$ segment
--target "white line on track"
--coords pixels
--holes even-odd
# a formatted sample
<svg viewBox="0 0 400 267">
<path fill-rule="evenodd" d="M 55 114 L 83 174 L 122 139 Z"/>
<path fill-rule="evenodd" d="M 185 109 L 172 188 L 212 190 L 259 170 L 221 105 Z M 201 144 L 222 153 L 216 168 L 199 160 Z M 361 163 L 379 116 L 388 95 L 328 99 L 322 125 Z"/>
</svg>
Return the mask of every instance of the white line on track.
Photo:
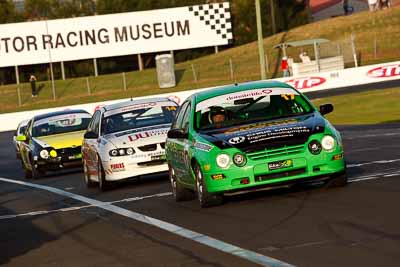
<svg viewBox="0 0 400 267">
<path fill-rule="evenodd" d="M 344 132 L 343 135 L 343 139 L 348 140 L 358 139 L 361 138 L 373 138 L 381 136 L 393 136 L 400 135 L 400 133 L 398 132 L 392 133 L 376 134 L 359 135 L 358 135 L 355 137 L 348 137 L 346 136 L 346 132 Z"/>
<path fill-rule="evenodd" d="M 350 168 L 363 166 L 367 165 L 376 164 L 385 164 L 389 163 L 400 162 L 400 159 L 395 159 L 391 160 L 383 160 L 368 162 L 356 164 L 348 164 L 347 167 Z"/>
<path fill-rule="evenodd" d="M 356 177 L 349 179 L 349 181 L 350 183 L 364 181 L 368 180 L 372 180 L 384 178 L 398 176 L 400 176 L 400 171 L 395 171 L 397 172 L 381 173 L 376 173 L 369 175 Z"/>
<path fill-rule="evenodd" d="M 62 196 L 71 198 L 91 205 L 141 222 L 165 230 L 169 232 L 189 239 L 196 242 L 221 251 L 264 266 L 275 267 L 292 267 L 292 265 L 264 255 L 248 250 L 244 249 L 205 235 L 190 230 L 173 224 L 122 208 L 109 203 L 89 198 L 69 192 L 47 186 L 9 179 L 4 178 L 0 178 L 0 181 L 17 184 L 48 191 Z"/>
<path fill-rule="evenodd" d="M 31 216 L 35 216 L 53 213 L 62 212 L 74 211 L 89 208 L 94 207 L 94 205 L 83 205 L 85 206 L 80 206 L 65 208 L 51 210 L 43 211 L 35 211 L 21 214 L 17 214 L 7 215 L 0 216 L 0 220 L 7 219 L 11 219 L 19 217 Z M 150 198 L 168 196 L 173 194 L 170 192 L 164 192 L 166 193 L 162 193 L 151 195 L 146 196 L 129 198 L 125 199 L 108 202 L 104 202 L 104 203 L 109 204 L 113 204 L 117 203 L 128 202 L 137 201 Z"/>
</svg>

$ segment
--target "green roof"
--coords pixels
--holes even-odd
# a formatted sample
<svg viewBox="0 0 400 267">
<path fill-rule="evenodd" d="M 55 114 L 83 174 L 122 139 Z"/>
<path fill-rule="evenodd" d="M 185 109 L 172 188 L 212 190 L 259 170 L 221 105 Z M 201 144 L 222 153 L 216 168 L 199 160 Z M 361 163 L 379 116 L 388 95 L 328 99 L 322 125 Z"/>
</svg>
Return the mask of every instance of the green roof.
<svg viewBox="0 0 400 267">
<path fill-rule="evenodd" d="M 292 88 L 291 86 L 285 83 L 276 81 L 254 81 L 256 82 L 251 82 L 235 84 L 228 85 L 217 87 L 207 90 L 196 93 L 191 97 L 195 98 L 197 103 L 207 99 L 215 97 L 220 95 L 232 93 L 249 90 L 255 89 L 268 88 Z"/>
</svg>

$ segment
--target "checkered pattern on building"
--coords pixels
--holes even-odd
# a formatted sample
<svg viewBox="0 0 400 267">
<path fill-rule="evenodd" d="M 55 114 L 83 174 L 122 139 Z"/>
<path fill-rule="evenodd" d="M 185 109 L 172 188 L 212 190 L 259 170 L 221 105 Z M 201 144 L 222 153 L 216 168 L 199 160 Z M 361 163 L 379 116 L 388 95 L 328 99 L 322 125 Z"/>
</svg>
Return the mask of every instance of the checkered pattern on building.
<svg viewBox="0 0 400 267">
<path fill-rule="evenodd" d="M 230 6 L 229 2 L 225 2 L 223 3 L 217 3 L 201 5 L 193 6 L 189 6 L 189 11 L 197 17 L 224 39 L 227 39 L 230 44 L 233 40 L 232 27 L 232 23 L 231 19 Z"/>
</svg>

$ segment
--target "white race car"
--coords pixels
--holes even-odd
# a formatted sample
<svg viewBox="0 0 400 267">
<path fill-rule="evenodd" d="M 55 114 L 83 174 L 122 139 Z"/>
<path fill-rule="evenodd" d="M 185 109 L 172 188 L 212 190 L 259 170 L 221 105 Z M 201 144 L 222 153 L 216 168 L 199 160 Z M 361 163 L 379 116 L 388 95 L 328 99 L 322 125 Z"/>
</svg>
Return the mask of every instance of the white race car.
<svg viewBox="0 0 400 267">
<path fill-rule="evenodd" d="M 179 104 L 166 98 L 152 98 L 149 99 L 129 101 L 99 108 L 94 114 L 85 134 L 82 149 L 85 182 L 88 187 L 91 187 L 98 183 L 101 190 L 106 190 L 111 182 L 132 177 L 153 173 L 163 172 L 168 170 L 165 154 L 165 144 L 167 133 L 175 116 Z"/>
</svg>

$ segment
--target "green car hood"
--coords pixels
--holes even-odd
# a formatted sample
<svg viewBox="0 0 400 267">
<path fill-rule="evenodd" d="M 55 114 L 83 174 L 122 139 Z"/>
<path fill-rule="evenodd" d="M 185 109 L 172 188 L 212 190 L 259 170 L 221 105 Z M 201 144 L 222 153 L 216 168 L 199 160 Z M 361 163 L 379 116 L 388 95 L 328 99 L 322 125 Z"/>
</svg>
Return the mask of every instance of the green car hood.
<svg viewBox="0 0 400 267">
<path fill-rule="evenodd" d="M 204 131 L 200 131 L 200 136 L 221 149 L 234 147 L 246 153 L 268 148 L 275 148 L 290 145 L 304 144 L 312 134 L 319 133 L 323 133 L 325 129 L 325 119 L 319 114 L 315 112 L 314 113 L 301 116 L 292 117 L 287 119 L 272 120 L 219 129 Z"/>
</svg>

